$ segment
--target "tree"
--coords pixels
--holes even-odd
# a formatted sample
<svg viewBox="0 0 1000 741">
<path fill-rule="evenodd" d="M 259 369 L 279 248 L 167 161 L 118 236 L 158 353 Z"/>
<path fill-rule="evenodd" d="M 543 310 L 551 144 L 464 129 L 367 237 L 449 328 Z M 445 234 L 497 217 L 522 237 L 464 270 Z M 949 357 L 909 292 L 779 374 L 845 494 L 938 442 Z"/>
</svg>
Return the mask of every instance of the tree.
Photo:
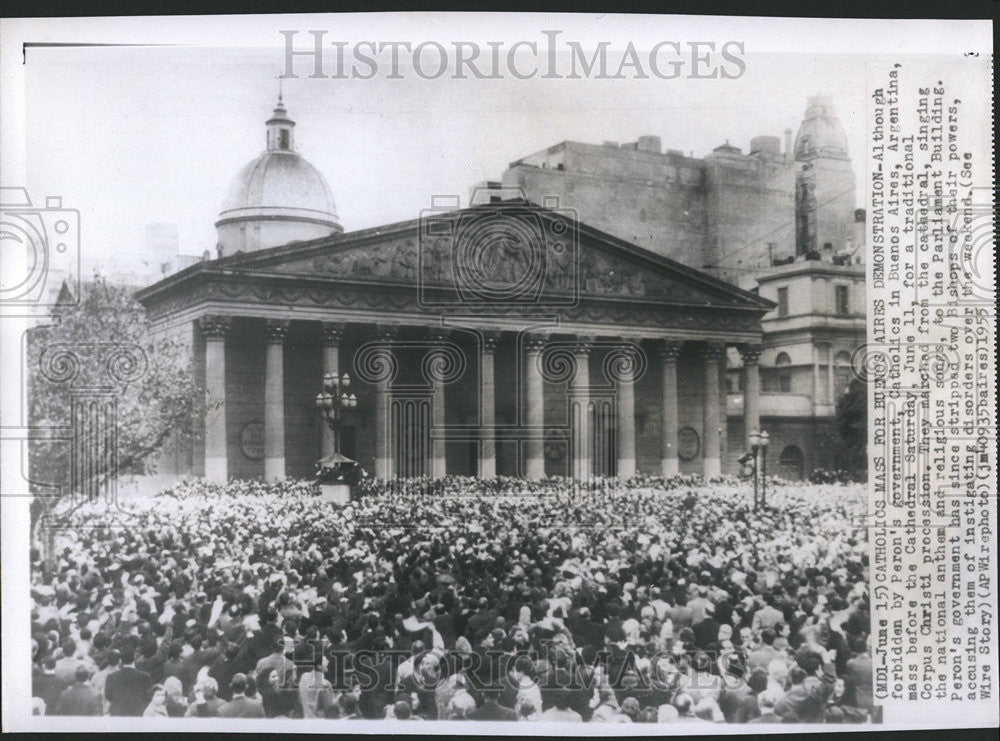
<svg viewBox="0 0 1000 741">
<path fill-rule="evenodd" d="M 852 478 L 863 477 L 867 471 L 867 443 L 868 401 L 866 384 L 859 379 L 853 379 L 850 383 L 848 390 L 838 401 L 836 407 L 837 428 L 840 436 L 843 465 L 849 472 Z"/>
<path fill-rule="evenodd" d="M 39 523 L 45 520 L 50 533 L 68 513 L 108 485 L 111 476 L 153 473 L 156 455 L 169 442 L 183 446 L 197 433 L 204 416 L 204 393 L 197 383 L 189 345 L 178 336 L 152 336 L 144 308 L 134 300 L 131 288 L 112 285 L 99 275 L 83 287 L 79 301 L 57 305 L 50 324 L 33 328 L 28 334 L 29 417 L 33 432 L 29 448 L 29 474 L 32 496 L 32 532 L 37 543 Z"/>
</svg>

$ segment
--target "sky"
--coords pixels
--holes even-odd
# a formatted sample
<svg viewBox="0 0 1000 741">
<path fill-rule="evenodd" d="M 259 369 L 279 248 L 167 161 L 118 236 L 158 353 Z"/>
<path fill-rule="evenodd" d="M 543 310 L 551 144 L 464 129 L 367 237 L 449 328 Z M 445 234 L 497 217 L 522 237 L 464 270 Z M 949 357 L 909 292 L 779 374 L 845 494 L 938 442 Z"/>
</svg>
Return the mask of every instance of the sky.
<svg viewBox="0 0 1000 741">
<path fill-rule="evenodd" d="M 660 136 L 663 147 L 703 156 L 726 141 L 747 151 L 751 137 L 797 129 L 811 94 L 829 95 L 846 131 L 860 189 L 864 173 L 865 57 L 857 54 L 746 53 L 746 72 L 737 79 L 612 80 L 590 79 L 423 79 L 413 74 L 390 80 L 384 69 L 372 79 L 310 79 L 306 62 L 295 68 L 300 77 L 282 82 L 288 114 L 296 121 L 296 149 L 327 177 L 346 231 L 417 217 L 437 195 L 459 195 L 464 206 L 472 184 L 500 177 L 511 161 L 565 140 L 627 142 L 648 134 Z M 279 75 L 286 69 L 281 39 L 270 48 L 216 48 L 193 46 L 28 48 L 25 97 L 27 187 L 37 203 L 50 195 L 61 195 L 64 207 L 80 210 L 83 271 L 110 270 L 133 261 L 143 248 L 147 223 L 176 224 L 182 253 L 197 255 L 216 246 L 214 223 L 231 178 L 264 149 L 264 124 L 276 102 Z M 527 37 L 542 40 L 532 29 Z"/>
</svg>

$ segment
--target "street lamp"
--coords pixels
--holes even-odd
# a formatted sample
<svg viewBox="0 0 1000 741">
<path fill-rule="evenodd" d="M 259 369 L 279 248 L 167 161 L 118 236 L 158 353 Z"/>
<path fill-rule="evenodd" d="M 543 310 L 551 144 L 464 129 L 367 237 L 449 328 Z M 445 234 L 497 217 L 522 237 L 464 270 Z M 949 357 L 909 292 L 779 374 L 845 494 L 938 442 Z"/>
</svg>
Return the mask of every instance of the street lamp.
<svg viewBox="0 0 1000 741">
<path fill-rule="evenodd" d="M 766 491 L 767 487 L 766 480 L 766 461 L 767 449 L 769 442 L 769 434 L 764 430 L 760 435 L 760 439 L 759 443 L 761 452 L 761 506 L 766 508 Z"/>
<path fill-rule="evenodd" d="M 324 499 L 345 503 L 350 498 L 350 489 L 357 467 L 356 462 L 345 457 L 340 453 L 341 430 L 347 412 L 355 410 L 358 405 L 358 400 L 354 393 L 349 393 L 351 382 L 350 376 L 346 373 L 339 377 L 335 372 L 324 375 L 322 391 L 315 397 L 315 405 L 332 433 L 333 452 L 317 464 Z"/>
<path fill-rule="evenodd" d="M 758 508 L 758 492 L 759 460 L 758 453 L 760 445 L 760 440 L 761 436 L 758 430 L 755 429 L 750 433 L 749 438 L 753 462 L 753 477 L 754 499 L 754 511 L 756 512 Z"/>
<path fill-rule="evenodd" d="M 333 434 L 333 451 L 335 455 L 340 453 L 340 429 L 344 420 L 344 412 L 357 408 L 358 402 L 357 397 L 352 393 L 347 393 L 351 383 L 351 379 L 347 373 L 340 377 L 333 373 L 324 375 L 323 384 L 323 390 L 316 396 L 315 404 Z"/>
</svg>

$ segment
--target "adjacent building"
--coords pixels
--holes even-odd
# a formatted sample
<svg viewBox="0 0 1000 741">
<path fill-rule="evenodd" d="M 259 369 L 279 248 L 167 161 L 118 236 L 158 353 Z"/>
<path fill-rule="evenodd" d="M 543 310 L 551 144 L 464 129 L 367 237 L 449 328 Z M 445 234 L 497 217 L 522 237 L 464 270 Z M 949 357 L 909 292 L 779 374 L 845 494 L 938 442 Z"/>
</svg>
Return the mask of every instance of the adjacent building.
<svg viewBox="0 0 1000 741">
<path fill-rule="evenodd" d="M 760 422 L 771 435 L 771 460 L 785 478 L 801 478 L 814 468 L 836 468 L 835 404 L 850 379 L 852 354 L 865 339 L 864 211 L 855 208 L 856 186 L 845 133 L 828 97 L 811 96 L 793 141 L 791 128 L 783 136 L 761 135 L 753 137 L 746 152 L 726 141 L 702 159 L 663 147 L 658 136 L 641 136 L 636 142 L 592 144 L 566 141 L 512 162 L 499 180 L 477 184 L 473 201 L 488 202 L 520 195 L 536 203 L 553 198 L 583 221 L 646 249 L 708 273 L 773 301 L 776 307 L 764 316 L 761 350 L 727 351 L 727 410 L 729 439 L 739 440 L 747 408 L 746 374 L 760 372 L 760 410 Z M 725 468 L 733 471 L 743 448 L 731 444 Z"/>
</svg>

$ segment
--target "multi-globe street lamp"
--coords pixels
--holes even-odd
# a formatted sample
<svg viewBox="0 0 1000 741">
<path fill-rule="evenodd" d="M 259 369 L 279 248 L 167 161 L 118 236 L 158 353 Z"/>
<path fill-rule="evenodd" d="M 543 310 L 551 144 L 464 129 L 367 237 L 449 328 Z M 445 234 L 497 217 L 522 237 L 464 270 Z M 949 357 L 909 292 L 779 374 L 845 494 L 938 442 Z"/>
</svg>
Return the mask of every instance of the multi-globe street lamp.
<svg viewBox="0 0 1000 741">
<path fill-rule="evenodd" d="M 754 511 L 758 510 L 758 501 L 761 507 L 766 507 L 766 455 L 769 442 L 769 433 L 765 431 L 759 431 L 755 429 L 751 433 L 749 437 L 754 464 Z M 760 496 L 758 500 L 758 487 L 760 487 Z"/>
<path fill-rule="evenodd" d="M 335 372 L 324 375 L 322 391 L 315 397 L 315 404 L 332 435 L 332 453 L 318 462 L 319 477 L 324 499 L 344 503 L 349 500 L 351 487 L 356 477 L 357 463 L 341 454 L 341 430 L 347 413 L 358 408 L 358 400 L 354 393 L 349 393 L 351 382 L 350 376 L 346 373 L 339 377 Z"/>
<path fill-rule="evenodd" d="M 348 394 L 351 382 L 350 376 L 346 373 L 339 377 L 334 373 L 329 373 L 324 376 L 323 383 L 323 390 L 316 396 L 315 403 L 333 436 L 333 454 L 340 454 L 340 429 L 344 420 L 344 412 L 357 408 L 358 402 L 357 397 L 352 393 Z"/>
</svg>

